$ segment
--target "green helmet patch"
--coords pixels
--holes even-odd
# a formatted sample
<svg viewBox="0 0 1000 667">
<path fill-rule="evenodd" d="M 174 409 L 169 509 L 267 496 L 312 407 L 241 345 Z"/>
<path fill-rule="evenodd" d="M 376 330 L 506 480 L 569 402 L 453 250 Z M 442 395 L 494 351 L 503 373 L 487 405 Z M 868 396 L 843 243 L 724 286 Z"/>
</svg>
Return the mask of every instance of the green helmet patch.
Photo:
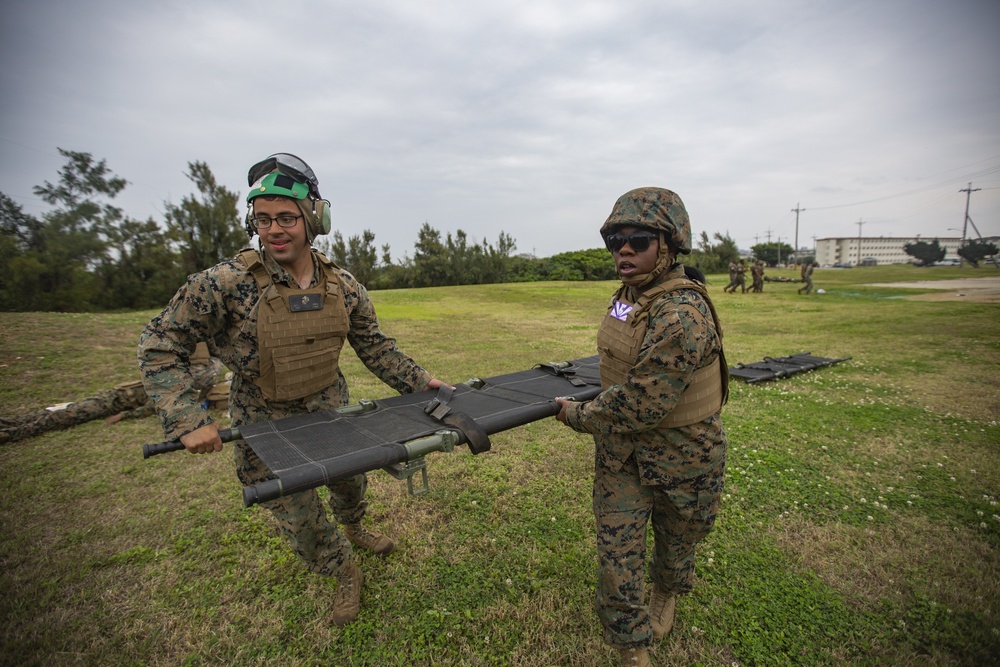
<svg viewBox="0 0 1000 667">
<path fill-rule="evenodd" d="M 279 196 L 299 200 L 305 199 L 309 194 L 309 185 L 297 182 L 288 175 L 276 171 L 267 174 L 253 184 L 247 198 L 248 205 L 255 198 L 261 196 Z"/>
<path fill-rule="evenodd" d="M 644 187 L 632 190 L 618 198 L 611 213 L 599 231 L 604 238 L 614 232 L 618 227 L 633 226 L 663 231 L 670 244 L 681 254 L 691 253 L 691 230 L 689 217 L 683 202 L 677 194 L 667 189 L 654 187 Z"/>
</svg>

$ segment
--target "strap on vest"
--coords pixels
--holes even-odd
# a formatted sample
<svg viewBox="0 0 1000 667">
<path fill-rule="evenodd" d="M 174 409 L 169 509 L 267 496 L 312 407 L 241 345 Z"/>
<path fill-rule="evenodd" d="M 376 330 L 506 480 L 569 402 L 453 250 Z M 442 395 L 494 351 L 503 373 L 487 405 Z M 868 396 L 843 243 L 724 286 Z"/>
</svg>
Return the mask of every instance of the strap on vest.
<svg viewBox="0 0 1000 667">
<path fill-rule="evenodd" d="M 576 376 L 576 369 L 568 367 L 561 367 L 556 364 L 550 363 L 541 363 L 534 366 L 533 368 L 541 369 L 553 375 L 564 378 L 574 386 L 579 387 L 586 387 L 588 382 Z"/>
<path fill-rule="evenodd" d="M 237 256 L 238 260 L 244 265 L 254 278 L 261 293 L 272 283 L 271 278 L 263 263 L 259 251 L 253 248 L 248 248 L 240 251 Z M 338 293 L 336 271 L 339 267 L 322 253 L 318 251 L 314 251 L 327 280 L 326 294 L 334 294 Z"/>
<path fill-rule="evenodd" d="M 490 450 L 491 443 L 485 430 L 467 414 L 452 410 L 448 404 L 454 393 L 453 389 L 445 384 L 438 388 L 437 396 L 425 406 L 424 412 L 433 418 L 462 432 L 468 442 L 470 450 L 473 454 L 479 454 Z"/>
<path fill-rule="evenodd" d="M 263 294 L 265 290 L 271 283 L 271 279 L 269 274 L 264 266 L 259 253 L 256 249 L 248 248 L 240 251 L 237 256 L 239 261 L 244 265 L 254 278 L 258 286 L 260 292 Z"/>
</svg>

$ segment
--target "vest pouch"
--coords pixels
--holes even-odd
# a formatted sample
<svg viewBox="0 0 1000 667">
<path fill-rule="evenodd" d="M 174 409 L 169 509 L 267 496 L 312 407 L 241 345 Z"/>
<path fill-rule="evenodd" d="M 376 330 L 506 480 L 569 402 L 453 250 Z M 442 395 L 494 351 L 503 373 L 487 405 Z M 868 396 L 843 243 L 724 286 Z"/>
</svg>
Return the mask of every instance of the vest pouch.
<svg viewBox="0 0 1000 667">
<path fill-rule="evenodd" d="M 326 389 L 337 382 L 339 357 L 350 328 L 350 322 L 336 267 L 320 253 L 313 252 L 322 269 L 320 284 L 305 290 L 286 284 L 274 284 L 257 251 L 249 249 L 239 253 L 239 259 L 253 276 L 261 295 L 256 315 L 256 335 L 260 357 L 259 376 L 250 378 L 268 401 L 289 401 L 304 398 Z M 249 317 L 243 331 L 249 331 Z M 314 297 L 321 295 L 319 302 Z"/>
<path fill-rule="evenodd" d="M 621 359 L 617 357 L 611 349 L 598 345 L 599 359 L 599 367 L 603 391 L 612 386 L 622 384 L 625 382 L 628 373 L 632 368 L 635 363 L 625 359 Z"/>
<path fill-rule="evenodd" d="M 274 387 L 272 401 L 286 401 L 300 399 L 323 390 L 331 384 L 331 369 L 337 369 L 344 338 L 330 334 L 322 337 L 318 336 L 311 342 L 275 348 L 273 354 Z"/>
</svg>

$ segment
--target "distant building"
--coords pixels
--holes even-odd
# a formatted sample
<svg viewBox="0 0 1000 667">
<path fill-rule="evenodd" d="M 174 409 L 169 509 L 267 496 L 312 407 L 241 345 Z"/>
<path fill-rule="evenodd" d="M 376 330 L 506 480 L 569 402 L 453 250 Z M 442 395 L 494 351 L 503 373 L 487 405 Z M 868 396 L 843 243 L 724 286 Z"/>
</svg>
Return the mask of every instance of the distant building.
<svg viewBox="0 0 1000 667">
<path fill-rule="evenodd" d="M 860 262 L 864 265 L 902 264 L 911 263 L 914 259 L 903 250 L 904 245 L 921 241 L 932 243 L 936 239 L 941 247 L 946 249 L 946 258 L 958 258 L 957 251 L 961 243 L 961 237 L 926 237 L 861 237 L 859 254 L 859 237 L 824 238 L 816 241 L 816 260 L 821 266 L 828 267 L 839 265 L 855 266 Z"/>
</svg>

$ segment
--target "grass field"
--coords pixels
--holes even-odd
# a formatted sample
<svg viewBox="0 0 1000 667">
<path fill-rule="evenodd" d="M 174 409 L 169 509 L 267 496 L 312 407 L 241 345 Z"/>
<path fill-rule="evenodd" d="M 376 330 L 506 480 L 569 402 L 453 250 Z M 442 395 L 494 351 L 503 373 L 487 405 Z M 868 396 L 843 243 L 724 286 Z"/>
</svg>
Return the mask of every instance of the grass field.
<svg viewBox="0 0 1000 667">
<path fill-rule="evenodd" d="M 613 665 L 592 606 L 597 571 L 590 498 L 593 442 L 549 419 L 495 435 L 491 452 L 474 457 L 465 449 L 429 457 L 431 492 L 409 497 L 405 484 L 382 472 L 371 473 L 369 524 L 397 538 L 400 550 L 385 559 L 359 554 L 366 579 L 359 620 L 340 630 L 327 621 L 337 584 L 308 573 L 294 558 L 264 510 L 244 508 L 230 453 L 197 457 L 179 453 L 142 460 L 141 444 L 163 440 L 153 417 L 107 426 L 98 421 L 0 448 L 0 612 L 2 665 Z M 722 294 L 723 276 L 710 276 L 710 290 L 723 320 L 729 364 L 800 352 L 852 360 L 805 374 L 756 386 L 735 382 L 724 416 L 730 442 L 725 499 L 716 529 L 699 550 L 697 590 L 679 602 L 676 628 L 651 651 L 655 665 L 989 665 L 1000 661 L 1000 424 L 1000 304 L 907 301 L 914 290 L 867 287 L 868 283 L 995 275 L 997 269 L 878 267 L 816 271 L 817 295 L 797 296 L 794 284 L 768 284 L 763 294 Z M 597 327 L 613 283 L 533 283 L 374 292 L 382 324 L 412 356 L 441 378 L 455 382 L 593 354 Z M 151 312 L 113 314 L 0 313 L 0 414 L 13 414 L 82 397 L 136 377 L 135 342 Z M 354 400 L 391 395 L 348 351 L 343 362 Z"/>
</svg>

